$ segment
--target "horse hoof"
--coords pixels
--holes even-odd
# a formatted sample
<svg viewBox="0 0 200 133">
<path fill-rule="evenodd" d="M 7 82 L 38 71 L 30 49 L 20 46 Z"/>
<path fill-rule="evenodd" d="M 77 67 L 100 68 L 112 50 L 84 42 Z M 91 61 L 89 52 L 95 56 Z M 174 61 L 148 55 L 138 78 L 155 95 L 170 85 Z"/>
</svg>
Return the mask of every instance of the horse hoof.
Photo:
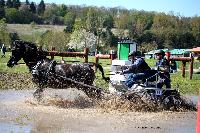
<svg viewBox="0 0 200 133">
<path fill-rule="evenodd" d="M 42 94 L 41 93 L 36 91 L 35 93 L 34 91 L 33 97 L 37 99 L 37 101 L 41 101 L 42 99 Z"/>
</svg>

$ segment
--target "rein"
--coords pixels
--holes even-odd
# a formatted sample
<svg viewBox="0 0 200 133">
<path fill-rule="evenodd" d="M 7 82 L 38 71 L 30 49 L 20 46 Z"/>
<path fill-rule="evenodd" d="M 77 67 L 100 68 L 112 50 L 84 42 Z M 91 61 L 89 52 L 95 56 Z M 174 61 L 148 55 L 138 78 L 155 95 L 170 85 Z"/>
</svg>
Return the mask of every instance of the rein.
<svg viewBox="0 0 200 133">
<path fill-rule="evenodd" d="M 33 64 L 38 62 L 28 62 L 28 64 Z M 22 63 L 17 63 L 18 65 L 23 64 L 27 64 L 24 62 Z"/>
</svg>

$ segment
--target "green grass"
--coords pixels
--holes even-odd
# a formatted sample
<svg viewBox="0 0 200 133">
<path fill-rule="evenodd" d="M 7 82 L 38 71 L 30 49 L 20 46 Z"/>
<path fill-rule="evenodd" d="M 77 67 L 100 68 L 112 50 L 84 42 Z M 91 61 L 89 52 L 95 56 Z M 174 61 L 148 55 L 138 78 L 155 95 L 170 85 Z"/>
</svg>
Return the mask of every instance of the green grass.
<svg viewBox="0 0 200 133">
<path fill-rule="evenodd" d="M 174 88 L 178 88 L 182 94 L 193 94 L 198 95 L 198 93 L 200 89 L 200 75 L 198 74 L 193 74 L 193 77 L 191 81 L 189 78 L 189 74 L 188 70 L 186 73 L 186 77 L 184 79 L 182 76 L 182 72 L 180 71 L 178 72 L 177 72 L 173 74 L 171 74 L 172 86 Z"/>
<path fill-rule="evenodd" d="M 12 68 L 7 67 L 6 64 L 0 63 L 0 72 L 16 73 L 20 73 L 20 72 L 24 73 L 28 73 L 29 71 L 25 64 L 21 65 L 23 64 L 21 64 L 17 66 L 15 66 Z"/>
<path fill-rule="evenodd" d="M 23 73 L 28 73 L 29 72 L 28 67 L 24 64 L 22 64 L 15 66 L 12 68 L 7 67 L 7 63 L 10 57 L 10 52 L 6 52 L 6 58 L 1 58 L 0 56 L 0 72 L 16 73 L 22 72 Z M 21 60 L 17 63 L 23 63 L 23 60 Z"/>
<path fill-rule="evenodd" d="M 171 80 L 172 88 L 178 88 L 182 94 L 198 94 L 200 87 L 200 75 L 198 74 L 193 74 L 193 77 L 191 81 L 189 78 L 189 63 L 186 63 L 186 74 L 184 79 L 182 76 L 182 72 L 181 70 L 175 73 L 171 74 Z M 151 67 L 155 66 L 156 60 L 152 59 L 146 59 L 146 61 Z M 198 68 L 200 66 L 200 62 L 194 62 L 194 68 Z M 179 67 L 177 68 L 181 69 L 181 66 L 182 62 L 177 62 Z"/>
<path fill-rule="evenodd" d="M 198 92 L 200 88 L 200 75 L 196 74 L 193 74 L 193 78 L 191 81 L 189 78 L 189 73 L 190 72 L 186 71 L 186 78 L 184 78 L 181 76 L 182 72 L 180 71 L 177 72 L 171 75 L 172 85 L 173 88 L 178 88 L 182 94 L 198 94 Z M 6 54 L 6 58 L 0 58 L 0 72 L 17 73 L 27 73 L 29 72 L 27 67 L 25 64 L 21 64 L 13 67 L 14 68 L 8 68 L 7 66 L 7 62 L 9 58 L 10 54 L 8 51 Z M 97 86 L 108 89 L 108 83 L 102 80 L 101 75 L 99 71 L 97 71 L 95 80 L 94 85 Z M 105 69 L 104 69 L 106 76 L 108 76 L 109 70 L 109 66 L 111 65 L 110 60 L 106 59 L 100 59 L 99 62 Z M 75 57 L 71 58 L 69 57 L 65 57 L 67 58 L 63 58 L 67 61 L 78 61 L 83 62 L 84 60 L 83 58 Z M 150 59 L 145 61 L 151 66 L 155 66 L 155 64 L 156 60 Z M 94 62 L 94 57 L 89 57 L 89 62 Z M 56 59 L 58 62 L 62 59 L 59 57 L 55 57 L 55 61 Z M 199 62 L 195 62 L 197 67 L 198 65 L 199 67 L 200 63 Z M 23 62 L 22 60 L 19 62 Z M 188 68 L 185 69 L 188 70 Z"/>
<path fill-rule="evenodd" d="M 145 60 L 150 67 L 154 67 L 156 63 L 156 60 L 154 59 L 145 59 Z"/>
<path fill-rule="evenodd" d="M 196 59 L 193 64 L 193 68 L 196 69 L 200 67 L 200 61 L 199 63 Z M 181 69 L 182 69 L 182 62 L 178 61 L 180 62 L 177 62 L 178 68 Z M 186 69 L 188 69 L 190 65 L 188 61 L 186 64 Z"/>
</svg>

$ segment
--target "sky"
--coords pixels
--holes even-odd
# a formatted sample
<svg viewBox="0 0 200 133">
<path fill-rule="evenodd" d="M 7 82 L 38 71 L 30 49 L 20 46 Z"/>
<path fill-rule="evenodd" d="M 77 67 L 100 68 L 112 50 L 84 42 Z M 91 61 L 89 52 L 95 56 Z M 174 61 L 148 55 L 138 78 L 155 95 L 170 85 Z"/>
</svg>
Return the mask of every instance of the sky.
<svg viewBox="0 0 200 133">
<path fill-rule="evenodd" d="M 148 11 L 152 11 L 168 13 L 172 12 L 176 15 L 186 16 L 187 17 L 200 16 L 200 0 L 44 0 L 45 3 L 52 3 L 70 5 L 80 5 L 93 6 L 102 7 L 100 6 L 109 7 L 122 7 L 128 9 L 132 9 Z M 38 4 L 41 0 L 29 0 L 29 2 L 35 2 Z"/>
</svg>

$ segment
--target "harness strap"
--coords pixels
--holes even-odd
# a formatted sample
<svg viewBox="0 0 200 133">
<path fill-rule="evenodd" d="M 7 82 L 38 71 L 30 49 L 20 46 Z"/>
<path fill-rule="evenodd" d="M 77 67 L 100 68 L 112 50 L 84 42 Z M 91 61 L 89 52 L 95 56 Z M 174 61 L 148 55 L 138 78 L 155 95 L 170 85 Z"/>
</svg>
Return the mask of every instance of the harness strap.
<svg viewBox="0 0 200 133">
<path fill-rule="evenodd" d="M 56 65 L 57 64 L 55 60 L 51 60 L 53 61 L 50 61 L 46 74 L 47 75 L 49 75 L 50 72 L 54 72 L 54 69 Z"/>
</svg>

